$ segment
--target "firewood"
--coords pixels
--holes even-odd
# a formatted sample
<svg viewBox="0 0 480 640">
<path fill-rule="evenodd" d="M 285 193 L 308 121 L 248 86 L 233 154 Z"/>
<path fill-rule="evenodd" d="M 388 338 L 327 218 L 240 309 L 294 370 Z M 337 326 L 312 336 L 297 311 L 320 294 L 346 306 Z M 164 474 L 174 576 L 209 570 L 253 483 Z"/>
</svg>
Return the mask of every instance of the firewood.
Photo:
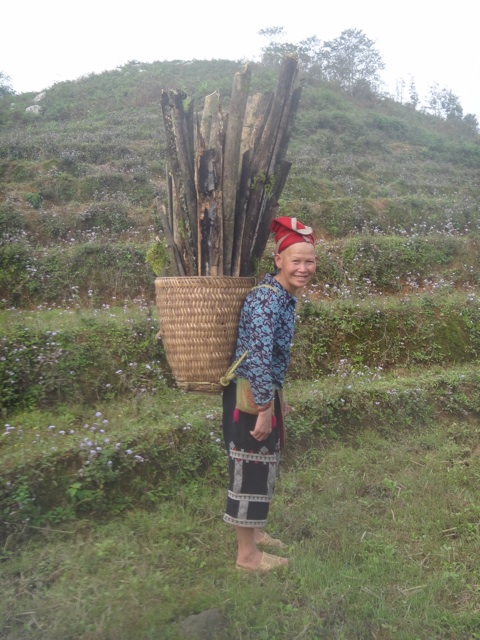
<svg viewBox="0 0 480 640">
<path fill-rule="evenodd" d="M 174 276 L 184 276 L 186 275 L 183 261 L 174 240 L 173 233 L 170 223 L 169 216 L 164 205 L 160 205 L 158 209 L 162 225 L 162 229 L 165 237 L 165 243 L 172 268 Z"/>
<path fill-rule="evenodd" d="M 214 148 L 206 148 L 206 143 L 201 134 L 201 127 L 197 127 L 197 150 L 195 164 L 195 179 L 197 191 L 198 245 L 197 257 L 199 268 L 199 275 L 210 275 L 215 276 L 223 274 L 223 256 L 222 251 L 223 229 L 223 221 L 222 210 L 223 196 L 221 186 L 221 173 L 223 162 L 223 130 L 219 118 L 217 130 L 217 138 Z"/>
<path fill-rule="evenodd" d="M 266 123 L 273 98 L 273 92 L 264 94 L 256 94 L 249 99 L 247 106 L 241 144 L 242 158 L 242 166 L 236 206 L 233 256 L 232 261 L 232 276 L 239 277 L 241 270 L 242 246 L 246 223 L 248 200 L 251 193 L 254 154 L 258 147 Z"/>
<path fill-rule="evenodd" d="M 225 138 L 225 145 L 222 186 L 223 196 L 223 226 L 224 230 L 223 243 L 223 253 L 224 275 L 231 275 L 234 238 L 235 218 L 235 208 L 237 197 L 238 183 L 240 171 L 240 149 L 251 74 L 249 66 L 245 65 L 240 72 L 235 74 L 233 84 Z"/>
<path fill-rule="evenodd" d="M 200 133 L 205 143 L 206 148 L 211 148 L 215 146 L 218 133 L 220 110 L 219 112 L 220 96 L 218 90 L 205 97 L 200 128 Z"/>
<path fill-rule="evenodd" d="M 284 57 L 275 92 L 248 96 L 251 74 L 249 65 L 245 65 L 234 77 L 228 114 L 221 111 L 219 94 L 216 90 L 205 98 L 201 118 L 194 119 L 194 105 L 182 91 L 162 90 L 161 103 L 167 143 L 168 174 L 167 179 L 168 209 L 161 216 L 170 257 L 179 263 L 173 268 L 176 274 L 203 275 L 251 276 L 268 240 L 271 221 L 278 211 L 278 205 L 291 165 L 285 158 L 301 93 L 301 87 L 295 88 L 298 60 L 294 55 Z"/>
<path fill-rule="evenodd" d="M 284 147 L 280 143 L 282 139 L 282 131 L 281 126 L 286 124 L 297 72 L 297 59 L 292 56 L 285 56 L 280 72 L 279 80 L 272 104 L 253 163 L 252 186 L 246 213 L 248 226 L 243 237 L 241 255 L 241 270 L 244 275 L 250 275 L 253 263 L 253 249 L 256 245 L 260 227 L 264 226 L 269 228 L 271 220 L 270 211 L 267 206 L 269 195 L 273 190 L 276 178 L 274 168 L 278 161 L 278 152 Z"/>
<path fill-rule="evenodd" d="M 180 237 L 175 237 L 175 241 L 185 258 L 188 275 L 196 275 L 195 247 L 197 240 L 196 209 L 196 203 L 193 162 L 193 144 L 190 133 L 192 114 L 188 116 L 184 113 L 183 102 L 187 96 L 183 92 L 169 91 L 162 91 L 162 109 L 167 138 L 167 153 L 175 189 L 176 202 L 174 207 L 180 219 L 179 223 Z"/>
</svg>

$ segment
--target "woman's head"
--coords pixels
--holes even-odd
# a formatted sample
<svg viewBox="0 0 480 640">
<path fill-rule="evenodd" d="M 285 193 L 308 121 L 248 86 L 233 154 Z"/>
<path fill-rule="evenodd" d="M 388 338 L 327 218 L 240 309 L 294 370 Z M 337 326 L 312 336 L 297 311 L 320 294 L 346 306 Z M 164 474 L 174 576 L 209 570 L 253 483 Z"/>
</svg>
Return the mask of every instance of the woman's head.
<svg viewBox="0 0 480 640">
<path fill-rule="evenodd" d="M 276 234 L 277 251 L 274 258 L 276 267 L 278 271 L 275 277 L 291 295 L 295 295 L 297 290 L 311 282 L 316 266 L 316 256 L 314 246 L 314 240 L 311 228 L 304 225 L 294 218 L 281 217 L 274 220 L 272 224 L 272 229 Z"/>
<path fill-rule="evenodd" d="M 275 240 L 277 247 L 277 253 L 280 253 L 293 244 L 301 242 L 305 242 L 314 245 L 314 239 L 312 229 L 299 221 L 294 216 L 293 218 L 285 216 L 283 217 L 275 218 L 272 223 L 271 230 L 275 235 Z"/>
</svg>

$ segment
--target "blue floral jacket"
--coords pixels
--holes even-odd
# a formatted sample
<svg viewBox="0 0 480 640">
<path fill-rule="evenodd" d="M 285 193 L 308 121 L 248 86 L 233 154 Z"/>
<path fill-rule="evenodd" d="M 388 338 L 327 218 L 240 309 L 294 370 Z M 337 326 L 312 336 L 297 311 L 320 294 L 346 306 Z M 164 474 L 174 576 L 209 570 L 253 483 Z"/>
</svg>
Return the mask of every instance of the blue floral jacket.
<svg viewBox="0 0 480 640">
<path fill-rule="evenodd" d="M 248 352 L 246 357 L 235 371 L 237 377 L 248 378 L 256 404 L 264 405 L 273 399 L 273 388 L 282 388 L 290 360 L 290 350 L 294 332 L 296 298 L 288 293 L 272 274 L 268 274 L 246 297 L 241 313 L 234 361 L 241 357 L 244 352 Z M 260 285 L 270 285 L 266 288 Z"/>
</svg>

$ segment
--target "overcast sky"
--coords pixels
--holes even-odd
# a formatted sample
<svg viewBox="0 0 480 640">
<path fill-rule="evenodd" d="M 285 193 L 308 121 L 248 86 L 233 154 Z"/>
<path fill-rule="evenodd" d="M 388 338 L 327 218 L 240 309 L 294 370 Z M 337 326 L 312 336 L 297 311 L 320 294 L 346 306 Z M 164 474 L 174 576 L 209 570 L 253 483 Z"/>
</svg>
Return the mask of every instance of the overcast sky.
<svg viewBox="0 0 480 640">
<path fill-rule="evenodd" d="M 384 90 L 394 95 L 397 81 L 413 77 L 422 103 L 426 100 L 430 86 L 436 82 L 442 88 L 449 88 L 459 99 L 465 113 L 475 113 L 480 122 L 480 39 L 479 35 L 480 7 L 478 0 L 458 0 L 453 3 L 442 3 L 437 0 L 402 0 L 395 3 L 387 0 L 312 0 L 271 0 L 209 1 L 139 0 L 130 3 L 110 0 L 85 0 L 76 4 L 58 0 L 24 0 L 5 3 L 1 11 L 0 70 L 9 75 L 15 92 L 40 91 L 62 80 L 73 80 L 83 75 L 114 69 L 132 60 L 143 61 L 204 59 L 258 60 L 266 40 L 258 35 L 258 30 L 276 26 L 283 27 L 289 42 L 296 43 L 313 35 L 323 42 L 336 38 L 346 29 L 355 28 L 362 30 L 375 44 L 385 63 Z"/>
</svg>

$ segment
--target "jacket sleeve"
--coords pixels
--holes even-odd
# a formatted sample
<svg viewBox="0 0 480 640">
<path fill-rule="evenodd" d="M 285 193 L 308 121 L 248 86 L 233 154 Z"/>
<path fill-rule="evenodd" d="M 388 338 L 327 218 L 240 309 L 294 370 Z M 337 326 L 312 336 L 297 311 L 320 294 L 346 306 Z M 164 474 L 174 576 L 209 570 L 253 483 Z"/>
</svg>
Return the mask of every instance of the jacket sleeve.
<svg viewBox="0 0 480 640">
<path fill-rule="evenodd" d="M 279 312 L 278 295 L 273 291 L 265 289 L 258 291 L 252 304 L 249 327 L 247 365 L 248 377 L 256 405 L 264 405 L 273 399 L 273 378 L 272 365 L 275 334 Z"/>
</svg>

